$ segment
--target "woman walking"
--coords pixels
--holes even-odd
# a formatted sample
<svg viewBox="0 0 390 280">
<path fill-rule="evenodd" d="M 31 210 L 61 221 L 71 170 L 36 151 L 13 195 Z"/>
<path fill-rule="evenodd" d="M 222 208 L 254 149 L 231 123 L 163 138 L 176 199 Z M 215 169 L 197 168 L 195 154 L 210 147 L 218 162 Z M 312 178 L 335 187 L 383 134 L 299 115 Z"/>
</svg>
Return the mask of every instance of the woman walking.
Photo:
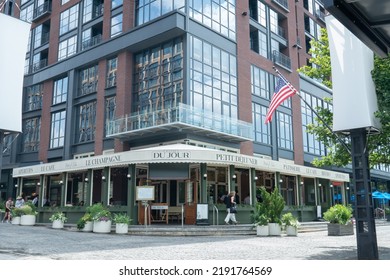
<svg viewBox="0 0 390 280">
<path fill-rule="evenodd" d="M 229 194 L 225 200 L 225 202 L 227 210 L 227 215 L 225 219 L 225 223 L 226 225 L 230 225 L 230 219 L 234 225 L 238 224 L 235 216 L 236 210 L 236 206 L 235 197 L 236 193 L 233 191 L 229 193 Z"/>
</svg>

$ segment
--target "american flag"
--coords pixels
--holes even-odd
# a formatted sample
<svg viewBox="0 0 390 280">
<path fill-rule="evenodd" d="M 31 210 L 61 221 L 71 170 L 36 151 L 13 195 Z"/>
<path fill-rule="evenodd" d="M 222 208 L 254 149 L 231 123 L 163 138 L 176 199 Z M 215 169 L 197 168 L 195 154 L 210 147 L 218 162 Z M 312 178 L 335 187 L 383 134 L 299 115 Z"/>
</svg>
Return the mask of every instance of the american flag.
<svg viewBox="0 0 390 280">
<path fill-rule="evenodd" d="M 279 77 L 275 89 L 274 94 L 270 103 L 267 114 L 265 120 L 265 124 L 266 124 L 272 120 L 272 116 L 277 107 L 281 104 L 288 98 L 294 95 L 297 91 L 288 83 L 283 79 Z"/>
</svg>

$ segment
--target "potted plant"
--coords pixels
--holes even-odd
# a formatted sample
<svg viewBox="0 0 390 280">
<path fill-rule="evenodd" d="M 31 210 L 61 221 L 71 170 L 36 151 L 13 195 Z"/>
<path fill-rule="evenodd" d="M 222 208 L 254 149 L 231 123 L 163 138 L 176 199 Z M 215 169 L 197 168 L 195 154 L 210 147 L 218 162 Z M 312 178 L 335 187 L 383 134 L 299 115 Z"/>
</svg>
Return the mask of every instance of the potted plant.
<svg viewBox="0 0 390 280">
<path fill-rule="evenodd" d="M 262 203 L 266 209 L 266 213 L 268 218 L 269 234 L 275 236 L 279 236 L 281 233 L 281 217 L 285 204 L 284 198 L 280 193 L 277 187 L 270 193 L 264 188 L 266 187 L 261 187 L 261 193 Z"/>
<path fill-rule="evenodd" d="M 30 202 L 25 202 L 27 203 L 20 207 L 21 212 L 21 216 L 20 225 L 35 225 L 36 221 L 36 215 L 39 213 L 36 211 L 36 207 Z"/>
<path fill-rule="evenodd" d="M 351 220 L 352 218 L 352 209 L 350 205 L 346 206 L 341 204 L 336 204 L 328 209 L 323 215 L 324 219 L 329 222 L 328 225 L 328 235 L 332 236 L 347 235 L 353 235 L 354 233 L 353 224 Z"/>
<path fill-rule="evenodd" d="M 11 215 L 12 219 L 11 223 L 13 224 L 20 225 L 21 217 L 21 216 L 23 212 L 24 211 L 19 208 L 12 208 L 11 211 Z"/>
<path fill-rule="evenodd" d="M 62 212 L 56 212 L 52 214 L 52 215 L 49 219 L 52 223 L 52 228 L 59 229 L 63 228 L 64 227 L 64 223 L 68 220 L 67 219 L 66 215 Z"/>
<path fill-rule="evenodd" d="M 269 234 L 269 229 L 268 222 L 269 224 L 269 219 L 265 205 L 261 202 L 257 202 L 255 206 L 254 211 L 251 216 L 253 222 L 255 227 L 256 227 L 256 232 L 257 236 L 268 236 Z"/>
<path fill-rule="evenodd" d="M 298 232 L 298 228 L 300 224 L 298 220 L 291 212 L 286 212 L 288 213 L 283 214 L 281 218 L 281 221 L 284 229 L 285 229 L 287 236 L 297 236 Z"/>
<path fill-rule="evenodd" d="M 115 228 L 116 233 L 120 234 L 124 234 L 128 233 L 128 228 L 131 221 L 132 221 L 130 217 L 125 213 L 116 213 L 115 215 L 114 213 L 113 221 L 114 221 L 116 225 L 116 230 Z"/>
<path fill-rule="evenodd" d="M 89 232 L 93 231 L 93 221 L 91 213 L 87 212 L 78 220 L 78 221 L 76 225 L 78 230 Z"/>
<path fill-rule="evenodd" d="M 93 221 L 93 232 L 98 233 L 110 233 L 111 231 L 111 227 L 112 223 L 111 218 L 111 212 L 104 206 L 100 203 L 97 203 L 87 208 L 92 217 Z"/>
</svg>

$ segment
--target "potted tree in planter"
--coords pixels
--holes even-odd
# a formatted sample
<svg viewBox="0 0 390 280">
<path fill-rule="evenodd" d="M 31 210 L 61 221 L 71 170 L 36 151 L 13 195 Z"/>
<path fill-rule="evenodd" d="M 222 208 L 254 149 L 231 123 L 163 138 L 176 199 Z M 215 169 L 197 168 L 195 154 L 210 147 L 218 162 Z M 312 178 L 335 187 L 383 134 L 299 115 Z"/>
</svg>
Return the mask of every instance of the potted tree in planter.
<svg viewBox="0 0 390 280">
<path fill-rule="evenodd" d="M 100 203 L 98 203 L 89 207 L 89 210 L 93 220 L 93 232 L 98 233 L 110 233 L 111 231 L 111 227 L 112 223 L 111 218 L 111 212 L 104 206 Z"/>
<path fill-rule="evenodd" d="M 27 203 L 20 207 L 21 212 L 21 216 L 20 225 L 35 225 L 36 221 L 36 215 L 39 213 L 36 211 L 36 207 L 30 202 L 25 202 Z"/>
<path fill-rule="evenodd" d="M 273 191 L 270 193 L 267 192 L 265 188 L 262 192 L 263 198 L 262 196 L 263 202 L 267 208 L 268 215 L 269 219 L 269 231 L 270 235 L 277 236 L 281 235 L 281 217 L 285 204 L 284 198 L 282 196 L 279 192 L 279 190 L 276 186 Z"/>
<path fill-rule="evenodd" d="M 282 215 L 281 220 L 284 229 L 285 229 L 287 236 L 297 236 L 298 232 L 299 223 L 297 218 L 290 212 L 289 212 Z"/>
<path fill-rule="evenodd" d="M 128 228 L 131 221 L 132 221 L 130 217 L 125 213 L 115 213 L 114 216 L 113 220 L 115 223 L 116 229 L 115 227 L 115 232 L 119 234 L 124 234 L 128 233 Z"/>
<path fill-rule="evenodd" d="M 352 216 L 352 210 L 351 206 L 347 206 L 340 204 L 336 204 L 330 208 L 323 214 L 323 218 L 328 222 L 328 236 L 353 235 L 354 233 L 353 224 L 351 220 Z"/>
<path fill-rule="evenodd" d="M 259 236 L 268 236 L 269 234 L 269 229 L 268 224 L 269 220 L 264 204 L 260 202 L 258 202 L 255 206 L 254 211 L 251 216 L 253 222 L 255 227 L 256 227 L 256 234 Z"/>
<path fill-rule="evenodd" d="M 67 219 L 66 215 L 62 212 L 55 212 L 49 219 L 52 223 L 52 228 L 57 229 L 61 229 L 64 227 L 64 223 L 68 220 Z"/>
</svg>

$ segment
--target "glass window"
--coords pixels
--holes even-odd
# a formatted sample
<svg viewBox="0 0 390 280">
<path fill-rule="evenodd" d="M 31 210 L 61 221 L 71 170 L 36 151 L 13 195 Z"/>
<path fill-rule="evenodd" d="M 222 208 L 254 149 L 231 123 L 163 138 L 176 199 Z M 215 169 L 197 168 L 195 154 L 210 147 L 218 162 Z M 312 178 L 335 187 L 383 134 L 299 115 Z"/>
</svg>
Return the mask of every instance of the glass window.
<svg viewBox="0 0 390 280">
<path fill-rule="evenodd" d="M 26 88 L 25 107 L 25 111 L 30 111 L 40 109 L 42 108 L 43 87 L 43 84 L 37 84 Z"/>
<path fill-rule="evenodd" d="M 98 67 L 99 66 L 95 65 L 84 69 L 80 71 L 80 89 L 78 94 L 79 96 L 89 94 L 96 92 L 97 92 L 98 88 Z"/>
<path fill-rule="evenodd" d="M 113 9 L 115 8 L 123 5 L 123 0 L 112 0 L 111 3 L 111 8 Z"/>
<path fill-rule="evenodd" d="M 195 37 L 191 37 L 190 42 L 190 105 L 199 108 L 212 110 L 214 112 L 223 114 L 234 118 L 237 114 L 237 64 L 235 56 Z M 227 103 L 230 108 L 228 110 L 223 108 Z M 220 101 L 224 100 L 226 103 Z"/>
<path fill-rule="evenodd" d="M 85 180 L 88 176 L 87 172 L 84 172 L 80 173 L 69 173 L 68 176 L 66 188 L 66 200 L 67 204 L 71 204 L 75 206 L 85 206 L 86 204 L 87 194 L 88 188 L 88 184 Z"/>
<path fill-rule="evenodd" d="M 278 144 L 279 148 L 281 148 L 289 150 L 293 150 L 293 143 L 292 122 L 292 116 L 281 112 L 277 112 L 278 120 L 278 124 L 277 128 L 278 132 Z"/>
<path fill-rule="evenodd" d="M 184 13 L 185 0 L 150 0 L 146 1 L 142 0 L 136 0 L 136 25 L 140 25 L 160 16 L 174 10 L 182 10 Z M 115 2 L 114 0 L 111 2 Z M 197 2 L 199 1 L 194 1 Z"/>
<path fill-rule="evenodd" d="M 251 88 L 252 94 L 258 96 L 268 99 L 270 98 L 270 87 L 269 83 L 270 75 L 269 73 L 253 65 L 251 65 Z"/>
<path fill-rule="evenodd" d="M 95 101 L 79 106 L 78 111 L 78 131 L 76 134 L 76 143 L 80 143 L 89 141 L 93 141 L 95 139 L 96 119 L 96 101 Z"/>
<path fill-rule="evenodd" d="M 57 104 L 59 103 L 66 102 L 67 98 L 68 88 L 68 77 L 64 77 L 66 78 L 57 79 L 59 80 L 54 81 L 53 98 L 53 104 Z"/>
<path fill-rule="evenodd" d="M 105 127 L 106 129 L 107 125 L 109 122 L 114 120 L 116 116 L 116 97 L 114 96 L 115 97 L 110 97 L 106 99 L 105 110 Z"/>
<path fill-rule="evenodd" d="M 123 15 L 121 14 L 119 14 L 111 18 L 111 37 L 113 37 L 118 35 L 122 33 L 122 25 Z"/>
<path fill-rule="evenodd" d="M 189 11 L 190 17 L 199 22 L 211 28 L 221 34 L 231 39 L 235 40 L 236 34 L 235 6 L 235 0 L 226 1 L 222 1 L 219 4 L 219 1 L 204 0 L 202 1 L 189 1 Z"/>
<path fill-rule="evenodd" d="M 265 4 L 264 4 L 259 1 L 258 2 L 258 21 L 262 26 L 267 27 L 267 21 L 266 12 L 266 8 Z"/>
<path fill-rule="evenodd" d="M 60 42 L 59 44 L 58 59 L 59 60 L 65 59 L 66 58 L 76 53 L 77 51 L 77 36 L 74 36 L 70 38 Z"/>
<path fill-rule="evenodd" d="M 50 144 L 50 148 L 64 147 L 65 128 L 66 120 L 66 111 L 60 111 L 62 112 L 58 112 L 52 113 L 51 120 L 51 125 Z"/>
<path fill-rule="evenodd" d="M 265 118 L 267 111 L 267 107 L 265 106 L 259 105 L 261 104 L 252 103 L 252 115 L 254 131 L 254 141 L 266 144 L 271 144 L 270 126 L 265 124 Z"/>
<path fill-rule="evenodd" d="M 67 3 L 68 2 L 70 1 L 68 0 L 61 0 L 61 5 L 63 5 Z"/>
<path fill-rule="evenodd" d="M 62 35 L 78 27 L 78 16 L 79 8 L 78 4 L 61 13 L 60 18 L 60 35 Z"/>
<path fill-rule="evenodd" d="M 278 27 L 278 15 L 275 11 L 271 10 L 270 11 L 270 29 L 273 33 L 278 34 L 279 34 Z"/>
<path fill-rule="evenodd" d="M 134 110 L 138 112 L 143 111 L 154 111 L 177 106 L 182 101 L 183 93 L 182 85 L 183 75 L 183 60 L 182 39 L 180 38 L 143 51 L 135 55 L 135 61 L 134 82 L 133 87 L 136 101 Z"/>
<path fill-rule="evenodd" d="M 32 21 L 34 9 L 34 5 L 32 4 L 26 7 L 23 7 L 20 12 L 20 19 L 24 21 L 30 22 L 31 23 Z"/>
<path fill-rule="evenodd" d="M 315 135 L 307 132 L 307 125 L 312 123 L 316 124 L 315 116 L 313 110 L 307 106 L 305 102 L 301 101 L 302 122 L 303 130 L 303 139 L 304 151 L 310 153 L 317 155 L 326 155 L 326 149 L 323 143 L 317 140 Z M 302 96 L 309 105 L 313 108 L 321 107 L 322 108 L 327 108 L 331 109 L 330 104 L 326 103 L 321 99 L 312 95 L 302 92 Z"/>
<path fill-rule="evenodd" d="M 117 75 L 117 67 L 118 59 L 116 58 L 114 58 L 107 61 L 107 69 L 106 86 L 108 87 L 112 87 L 116 86 Z"/>
<path fill-rule="evenodd" d="M 39 117 L 35 117 L 37 118 L 32 118 L 24 120 L 23 123 L 23 152 L 35 152 L 39 150 L 40 136 L 41 118 Z"/>
</svg>

